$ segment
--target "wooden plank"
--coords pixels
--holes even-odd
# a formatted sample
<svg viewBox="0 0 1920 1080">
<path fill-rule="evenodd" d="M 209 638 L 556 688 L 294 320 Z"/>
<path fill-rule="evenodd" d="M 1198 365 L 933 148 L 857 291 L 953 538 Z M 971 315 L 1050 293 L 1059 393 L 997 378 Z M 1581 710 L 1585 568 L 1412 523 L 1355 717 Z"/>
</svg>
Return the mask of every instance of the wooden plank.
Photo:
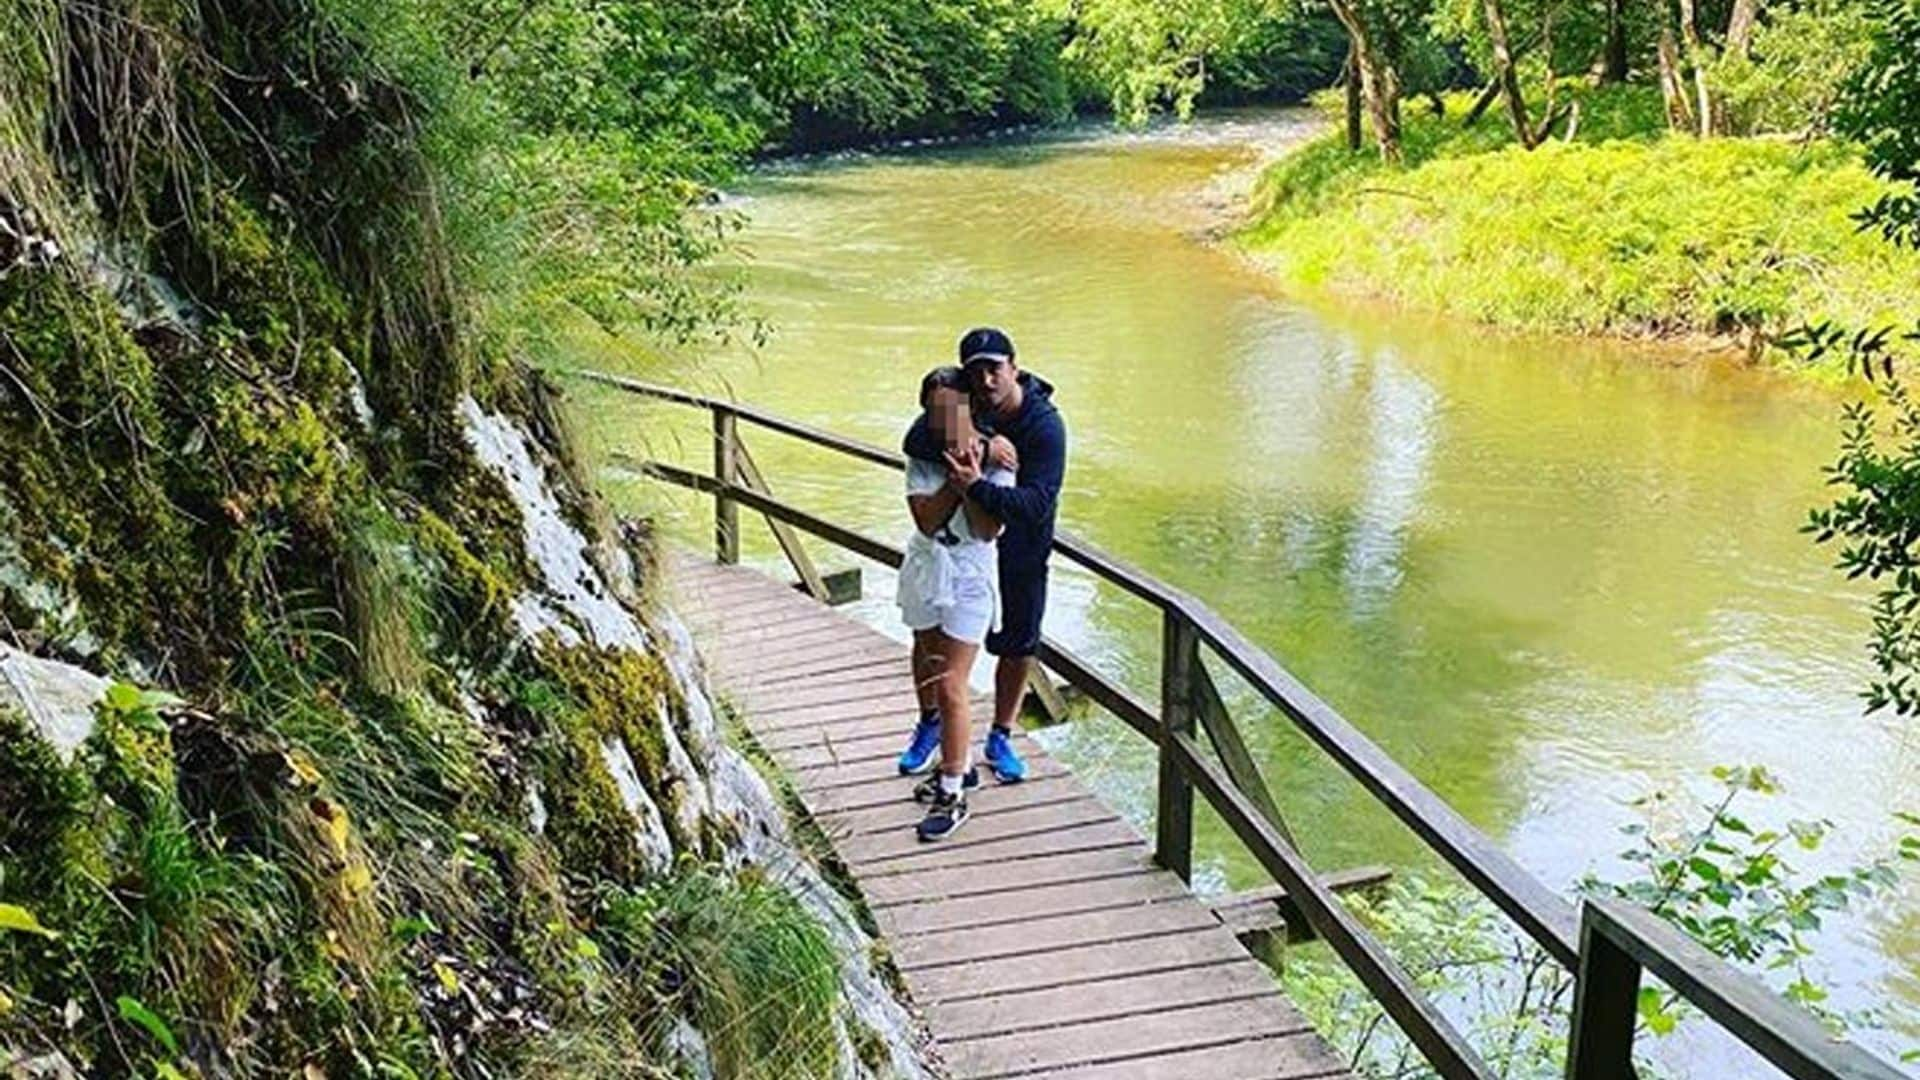
<svg viewBox="0 0 1920 1080">
<path fill-rule="evenodd" d="M 901 707 L 917 710 L 918 699 L 903 662 L 899 672 L 877 674 L 855 682 L 818 686 L 810 684 L 796 686 L 779 693 L 769 695 L 749 721 L 758 731 L 775 731 L 805 726 L 821 715 L 830 715 L 854 704 L 866 704 L 875 709 Z"/>
<path fill-rule="evenodd" d="M 790 647 L 843 637 L 851 632 L 881 643 L 890 648 L 899 648 L 896 644 L 877 633 L 843 618 L 834 618 L 774 625 L 756 624 L 726 631 L 721 637 L 726 649 L 725 658 L 730 659 L 743 652 L 761 652 L 773 646 Z"/>
<path fill-rule="evenodd" d="M 914 875 L 868 877 L 862 881 L 862 891 L 876 912 L 889 907 L 967 898 L 990 904 L 1012 892 L 1040 885 L 1091 883 L 1155 870 L 1143 844 L 1136 843 L 1041 856 L 1022 861 L 1014 875 L 992 874 L 971 866 L 928 868 Z"/>
<path fill-rule="evenodd" d="M 1016 810 L 970 821 L 950 838 L 933 843 L 920 841 L 911 829 L 848 836 L 835 845 L 840 856 L 851 865 L 867 865 L 896 859 L 925 858 L 940 854 L 951 854 L 1020 839 L 1043 836 L 1094 824 L 1120 823 L 1112 811 L 1089 796 L 1071 802 Z"/>
<path fill-rule="evenodd" d="M 817 685 L 860 681 L 879 671 L 900 669 L 907 663 L 903 656 L 895 655 L 874 655 L 871 649 L 865 654 L 855 653 L 847 657 L 822 660 L 819 669 L 802 669 L 786 672 L 777 672 L 765 677 L 752 679 L 742 684 L 742 689 L 749 693 L 778 693 L 797 682 L 802 682 Z"/>
<path fill-rule="evenodd" d="M 1236 1080 L 1321 1080 L 1326 1077 L 1350 1077 L 1344 1062 L 1318 1036 L 1308 1031 L 1279 1037 L 1248 1040 L 1215 1047 L 1135 1058 L 1050 1072 L 1047 1080 L 1192 1080 L 1199 1077 L 1221 1077 Z"/>
<path fill-rule="evenodd" d="M 1003 995 L 1020 991 L 1082 984 L 1247 959 L 1247 953 L 1231 935 L 1217 928 L 1131 941 L 1092 944 L 1046 953 L 970 962 L 916 971 L 905 978 L 917 1001 L 930 1008 L 941 1003 Z"/>
<path fill-rule="evenodd" d="M 763 747 L 791 768 L 802 769 L 820 764 L 895 758 L 903 748 L 912 729 L 911 718 L 881 716 L 864 725 L 856 724 L 844 734 L 834 728 L 815 728 L 810 739 L 807 732 L 781 734 L 780 739 L 763 742 Z M 1042 751 L 1027 736 L 1015 735 L 1013 745 L 1025 756 L 1038 756 Z M 988 734 L 990 725 L 976 722 L 970 735 L 977 755 Z"/>
<path fill-rule="evenodd" d="M 1218 927 L 1217 921 L 1202 905 L 1188 903 L 1142 903 L 1115 909 L 1033 918 L 996 926 L 992 934 L 983 934 L 971 925 L 898 938 L 893 943 L 894 956 L 903 973 L 1006 957 L 1053 952 L 1091 942 L 1119 942 Z"/>
<path fill-rule="evenodd" d="M 770 750 L 770 754 L 785 767 L 796 772 L 861 763 L 884 763 L 897 757 L 904 744 L 903 731 L 891 734 L 861 737 L 844 741 L 831 738 L 791 748 Z M 1027 737 L 1016 735 L 1012 743 L 1024 757 L 1037 757 L 1041 751 Z M 979 725 L 980 729 L 972 734 L 976 761 L 980 759 L 988 725 Z M 887 771 L 880 765 L 874 765 L 879 772 Z"/>
<path fill-rule="evenodd" d="M 715 660 L 714 667 L 742 680 L 744 686 L 751 687 L 791 673 L 805 675 L 831 669 L 837 661 L 848 658 L 864 661 L 877 659 L 876 650 L 887 653 L 886 659 L 899 662 L 902 669 L 906 667 L 905 658 L 892 643 L 856 624 L 833 627 L 832 632 L 817 639 L 793 642 L 777 637 L 741 645 L 737 650 L 730 648 L 725 658 Z"/>
<path fill-rule="evenodd" d="M 961 830 L 961 836 L 972 830 L 973 824 L 1015 811 L 1062 804 L 1087 799 L 1089 795 L 1084 786 L 1061 777 L 1050 777 L 1008 785 L 998 785 L 989 780 L 970 796 L 971 820 Z M 832 814 L 815 812 L 815 817 L 824 830 L 837 839 L 859 835 L 891 832 L 904 827 L 910 830 L 920 820 L 925 808 L 911 799 L 911 790 L 923 777 L 899 778 L 892 799 L 880 804 Z"/>
<path fill-rule="evenodd" d="M 898 803 L 904 805 L 918 777 L 902 777 L 893 772 L 876 777 L 870 768 L 860 765 L 859 772 L 850 782 L 836 785 L 818 783 L 804 789 L 807 804 L 814 816 L 824 822 L 832 819 L 836 814 Z M 1027 778 L 1018 787 L 1026 787 L 1067 775 L 1067 769 L 1054 759 L 1042 758 L 1028 761 L 1029 771 Z M 817 780 L 822 774 L 816 772 L 810 776 Z"/>
<path fill-rule="evenodd" d="M 924 845 L 918 849 L 900 854 L 887 854 L 871 860 L 849 861 L 863 880 L 884 875 L 918 873 L 933 867 L 951 867 L 1005 864 L 1002 872 L 1013 876 L 1020 873 L 1018 862 L 1051 854 L 1139 844 L 1138 834 L 1122 821 L 1115 819 L 1070 826 L 1064 824 L 1043 832 L 981 842 L 959 839 Z"/>
<path fill-rule="evenodd" d="M 847 763 L 827 769 L 813 769 L 798 773 L 790 773 L 787 778 L 805 795 L 811 806 L 822 790 L 852 787 L 863 787 L 879 782 L 900 783 L 904 780 L 891 769 L 878 766 L 871 760 Z M 1058 775 L 1068 771 L 1050 758 L 1028 759 L 1029 779 L 1044 770 L 1051 775 Z"/>
<path fill-rule="evenodd" d="M 1307 1030 L 1304 1020 L 1274 1008 L 1272 1001 L 1253 999 L 1166 1010 L 1145 1015 L 941 1044 L 954 1076 L 963 1080 L 982 1080 L 1042 1073 L 1185 1050 L 1232 1044 L 1254 1038 L 1294 1035 Z"/>
<path fill-rule="evenodd" d="M 1022 887 L 982 900 L 972 897 L 911 904 L 874 910 L 878 925 L 890 936 L 902 937 L 963 927 L 976 929 L 1011 922 L 1185 898 L 1189 895 L 1181 882 L 1169 873 L 1148 871 L 1096 881 Z"/>
<path fill-rule="evenodd" d="M 1275 977 L 1261 965 L 1244 959 L 1223 963 L 1137 976 L 936 1004 L 926 1010 L 930 1025 L 946 1041 L 1010 1034 L 1094 1020 L 1113 1019 L 1189 1005 L 1277 995 Z"/>
</svg>

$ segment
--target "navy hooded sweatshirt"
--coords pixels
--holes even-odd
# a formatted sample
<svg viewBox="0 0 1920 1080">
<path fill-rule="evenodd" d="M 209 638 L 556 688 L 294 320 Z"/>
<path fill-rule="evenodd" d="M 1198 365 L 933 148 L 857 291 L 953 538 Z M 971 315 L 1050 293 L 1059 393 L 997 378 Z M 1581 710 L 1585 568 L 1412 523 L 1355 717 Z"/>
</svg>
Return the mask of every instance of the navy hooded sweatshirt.
<svg viewBox="0 0 1920 1080">
<path fill-rule="evenodd" d="M 1004 436 L 1012 442 L 1019 460 L 1015 487 L 998 487 L 979 480 L 968 490 L 967 496 L 1005 526 L 998 543 L 1002 574 L 1036 572 L 1045 562 L 1052 548 L 1059 494 L 1064 477 L 1067 436 L 1064 423 L 1052 400 L 1053 386 L 1029 372 L 1018 376 L 1024 397 L 1019 411 L 1013 418 L 976 414 L 985 433 Z M 903 441 L 903 452 L 910 457 L 932 461 L 943 461 L 943 447 L 927 427 L 924 414 L 915 421 Z"/>
</svg>

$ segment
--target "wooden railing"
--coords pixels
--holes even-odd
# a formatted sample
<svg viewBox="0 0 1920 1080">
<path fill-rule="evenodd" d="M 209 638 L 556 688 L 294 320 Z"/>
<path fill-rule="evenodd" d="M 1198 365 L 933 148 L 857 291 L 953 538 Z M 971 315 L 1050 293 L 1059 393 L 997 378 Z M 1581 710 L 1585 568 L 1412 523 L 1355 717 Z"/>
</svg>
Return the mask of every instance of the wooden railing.
<svg viewBox="0 0 1920 1080">
<path fill-rule="evenodd" d="M 1160 611 L 1163 644 L 1158 707 L 1141 700 L 1050 639 L 1042 640 L 1040 663 L 1159 747 L 1154 857 L 1185 880 L 1191 877 L 1194 794 L 1203 797 L 1280 887 L 1317 937 L 1323 938 L 1442 1078 L 1478 1080 L 1494 1073 L 1303 857 L 1202 659 L 1208 652 L 1235 672 L 1577 979 L 1567 1073 L 1570 1080 L 1618 1080 L 1630 1076 L 1636 993 L 1644 967 L 1761 1055 L 1794 1077 L 1900 1080 L 1900 1072 L 1855 1046 L 1835 1042 L 1805 1014 L 1643 909 L 1615 901 L 1589 899 L 1581 910 L 1540 881 L 1201 601 L 1064 531 L 1056 536 L 1054 552 Z M 819 597 L 818 576 L 791 530 L 805 532 L 892 568 L 901 564 L 900 549 L 775 499 L 739 438 L 742 422 L 881 466 L 904 469 L 904 456 L 743 404 L 593 371 L 565 371 L 566 375 L 711 412 L 715 446 L 712 476 L 654 460 L 630 463 L 649 476 L 715 497 L 717 558 L 726 563 L 739 559 L 739 508 L 764 515 L 805 586 Z"/>
</svg>

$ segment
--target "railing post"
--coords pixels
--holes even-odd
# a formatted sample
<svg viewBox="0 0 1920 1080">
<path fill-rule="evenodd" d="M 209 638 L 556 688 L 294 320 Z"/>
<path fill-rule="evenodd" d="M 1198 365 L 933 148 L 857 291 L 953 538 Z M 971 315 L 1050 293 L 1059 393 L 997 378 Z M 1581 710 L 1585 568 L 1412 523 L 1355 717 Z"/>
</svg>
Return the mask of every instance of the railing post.
<svg viewBox="0 0 1920 1080">
<path fill-rule="evenodd" d="M 733 410 L 717 405 L 713 410 L 714 456 L 714 476 L 721 484 L 729 487 L 738 483 L 740 474 L 737 459 L 737 418 Z M 728 565 L 738 564 L 740 555 L 738 505 L 721 490 L 715 493 L 715 537 L 717 562 Z"/>
<path fill-rule="evenodd" d="M 1155 856 L 1158 863 L 1188 881 L 1191 877 L 1192 824 L 1194 793 L 1191 782 L 1182 770 L 1171 736 L 1176 733 L 1191 734 L 1194 729 L 1193 681 L 1198 662 L 1198 641 L 1195 629 L 1178 610 L 1168 608 L 1163 615 L 1162 702 L 1162 741 L 1159 749 Z"/>
<path fill-rule="evenodd" d="M 1573 1003 L 1566 1076 L 1570 1080 L 1616 1080 L 1635 1076 L 1631 1063 L 1641 971 L 1640 963 L 1596 927 L 1591 908 L 1587 909 L 1581 925 L 1579 963 Z"/>
</svg>

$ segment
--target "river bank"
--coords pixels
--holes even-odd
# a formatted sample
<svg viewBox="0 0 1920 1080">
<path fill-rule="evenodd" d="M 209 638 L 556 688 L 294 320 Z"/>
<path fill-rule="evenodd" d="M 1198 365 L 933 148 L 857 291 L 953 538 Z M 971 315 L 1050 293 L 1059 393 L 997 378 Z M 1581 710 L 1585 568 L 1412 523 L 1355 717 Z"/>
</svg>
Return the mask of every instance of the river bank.
<svg viewBox="0 0 1920 1080">
<path fill-rule="evenodd" d="M 1581 116 L 1573 140 L 1553 139 L 1530 153 L 1514 144 L 1509 129 L 1490 113 L 1470 128 L 1461 122 L 1470 102 L 1452 97 L 1446 116 L 1408 115 L 1404 166 L 1385 167 L 1371 151 L 1349 152 L 1334 125 L 1269 166 L 1255 187 L 1235 246 L 1288 288 L 1377 298 L 1403 307 L 1465 317 L 1500 329 L 1676 343 L 1685 355 L 1737 349 L 1753 359 L 1782 360 L 1778 339 L 1804 322 L 1878 327 L 1909 315 L 1920 274 L 1920 257 L 1858 231 L 1852 216 L 1886 192 L 1850 148 L 1831 142 L 1752 138 L 1695 139 L 1667 134 L 1657 93 L 1646 87 L 1578 91 Z"/>
</svg>

